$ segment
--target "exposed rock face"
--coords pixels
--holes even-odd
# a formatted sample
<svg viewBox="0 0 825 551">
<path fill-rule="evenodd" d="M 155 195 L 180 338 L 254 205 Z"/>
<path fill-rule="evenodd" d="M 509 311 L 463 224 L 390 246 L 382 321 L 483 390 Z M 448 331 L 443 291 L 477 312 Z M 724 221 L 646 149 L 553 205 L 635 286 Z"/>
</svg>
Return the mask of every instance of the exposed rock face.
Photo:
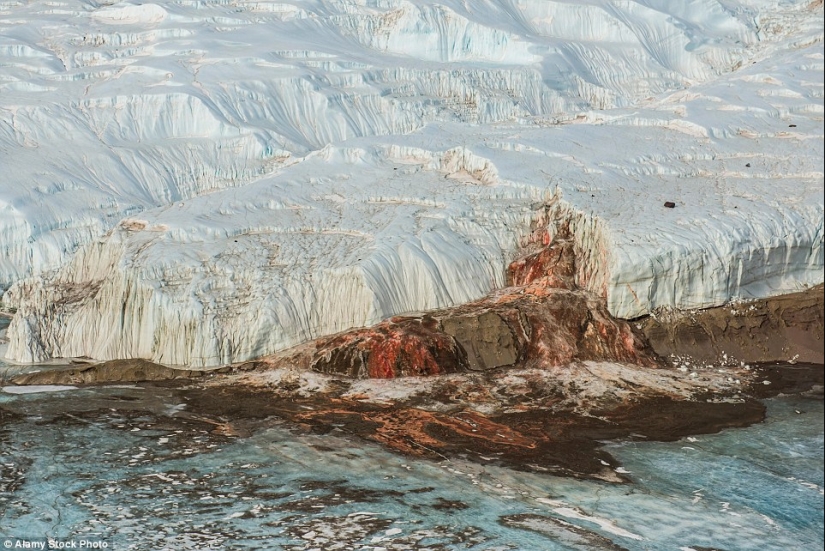
<svg viewBox="0 0 825 551">
<path fill-rule="evenodd" d="M 389 378 L 408 375 L 427 375 L 523 365 L 547 367 L 562 365 L 578 360 L 613 361 L 653 366 L 658 365 L 658 359 L 639 333 L 627 322 L 613 318 L 607 310 L 604 301 L 592 294 L 575 288 L 574 279 L 576 268 L 572 242 L 564 226 L 546 248 L 510 264 L 509 279 L 515 286 L 508 287 L 475 302 L 421 316 L 393 318 L 371 328 L 350 331 L 334 337 L 318 341 L 310 365 L 316 371 L 360 377 Z"/>
<path fill-rule="evenodd" d="M 512 286 L 524 286 L 541 279 L 545 286 L 554 288 L 575 289 L 576 263 L 573 240 L 569 227 L 569 221 L 560 225 L 551 241 L 549 235 L 546 231 L 540 236 L 543 247 L 538 251 L 516 260 L 511 263 L 508 268 L 508 284 Z"/>
<path fill-rule="evenodd" d="M 477 370 L 482 370 L 515 364 L 520 358 L 521 347 L 506 319 L 499 313 L 492 311 L 488 311 L 477 315 L 458 316 L 445 318 L 441 323 L 442 330 L 458 341 L 466 352 L 470 369 Z"/>
<path fill-rule="evenodd" d="M 11 381 L 15 384 L 22 385 L 49 385 L 155 381 L 163 380 L 195 378 L 204 374 L 200 371 L 175 369 L 141 359 L 131 360 L 114 360 L 91 365 L 41 371 L 18 376 Z"/>
<path fill-rule="evenodd" d="M 371 328 L 354 330 L 332 338 L 319 341 L 311 365 L 312 369 L 326 373 L 336 373 L 358 378 L 393 378 L 401 376 L 418 376 L 463 371 L 468 367 L 466 355 L 455 339 L 439 330 L 437 321 L 428 315 L 417 318 L 393 318 Z"/>
<path fill-rule="evenodd" d="M 455 335 L 458 341 L 467 352 L 471 364 L 491 368 L 515 364 L 550 366 L 562 365 L 577 360 L 606 360 L 656 366 L 656 357 L 638 333 L 626 322 L 612 318 L 605 308 L 603 301 L 586 292 L 547 288 L 539 282 L 523 288 L 509 288 L 488 299 L 454 309 L 445 315 L 442 323 L 448 331 L 459 320 L 466 325 L 476 323 L 480 327 L 491 317 L 498 318 L 499 338 L 505 342 L 512 337 L 512 353 L 505 348 L 504 353 L 498 352 L 498 361 L 489 362 L 494 346 L 490 341 L 491 332 L 488 324 L 487 330 L 469 331 Z M 506 361 L 514 357 L 516 361 Z"/>
<path fill-rule="evenodd" d="M 647 317 L 641 321 L 641 329 L 655 351 L 662 356 L 683 356 L 706 362 L 719 362 L 725 359 L 749 362 L 770 362 L 795 361 L 823 364 L 825 360 L 823 337 L 825 300 L 823 286 L 819 285 L 803 292 L 686 313 Z"/>
</svg>

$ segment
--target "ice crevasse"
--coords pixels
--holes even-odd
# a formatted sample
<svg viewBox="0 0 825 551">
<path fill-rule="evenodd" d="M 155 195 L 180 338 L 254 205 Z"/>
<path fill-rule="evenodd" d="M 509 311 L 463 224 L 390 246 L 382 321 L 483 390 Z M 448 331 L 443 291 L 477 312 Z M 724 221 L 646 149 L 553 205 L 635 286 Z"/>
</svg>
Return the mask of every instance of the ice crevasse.
<svg viewBox="0 0 825 551">
<path fill-rule="evenodd" d="M 53 357 L 148 358 L 168 364 L 206 366 L 245 360 L 345 329 L 373 324 L 389 316 L 467 302 L 503 285 L 506 266 L 541 229 L 564 221 L 574 229 L 579 284 L 604 297 L 612 314 L 631 319 L 661 308 L 689 309 L 792 291 L 823 282 L 822 7 L 808 3 L 724 5 L 704 1 L 694 10 L 649 2 L 570 4 L 551 2 L 494 2 L 471 8 L 461 2 L 340 2 L 179 4 L 151 8 L 125 3 L 90 12 L 78 5 L 69 16 L 89 27 L 61 28 L 44 3 L 3 9 L 0 22 L 31 16 L 56 24 L 47 44 L 20 32 L 0 72 L 0 155 L 7 175 L 0 192 L 3 304 L 16 312 L 7 333 L 7 357 L 27 363 Z"/>
</svg>

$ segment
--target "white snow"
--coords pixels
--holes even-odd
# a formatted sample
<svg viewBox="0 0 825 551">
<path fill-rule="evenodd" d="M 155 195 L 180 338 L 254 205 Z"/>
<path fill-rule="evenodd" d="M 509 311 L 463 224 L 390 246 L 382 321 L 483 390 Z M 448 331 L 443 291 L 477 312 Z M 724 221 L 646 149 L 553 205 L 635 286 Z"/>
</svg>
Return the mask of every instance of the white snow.
<svg viewBox="0 0 825 551">
<path fill-rule="evenodd" d="M 78 387 L 62 385 L 30 385 L 26 386 L 7 386 L 0 388 L 3 392 L 11 394 L 27 394 L 47 392 L 60 392 L 70 390 L 76 390 Z"/>
<path fill-rule="evenodd" d="M 123 25 L 136 24 L 149 25 L 161 22 L 167 17 L 167 11 L 163 8 L 155 4 L 149 4 L 131 5 L 123 3 L 126 5 L 112 6 L 107 6 L 94 10 L 91 15 L 92 22 L 118 25 Z"/>
<path fill-rule="evenodd" d="M 605 519 L 595 516 L 587 515 L 577 508 L 567 507 L 559 507 L 552 510 L 563 517 L 591 522 L 597 525 L 604 530 L 610 533 L 635 540 L 642 540 L 645 539 L 634 533 L 628 531 L 619 527 L 611 520 Z"/>
<path fill-rule="evenodd" d="M 503 284 L 506 265 L 546 217 L 572 221 L 579 255 L 579 283 L 606 297 L 613 314 L 630 319 L 658 308 L 696 308 L 798 290 L 823 279 L 823 23 L 821 4 L 799 1 L 594 2 L 584 5 L 538 0 L 484 2 L 366 1 L 116 3 L 96 8 L 88 3 L 35 1 L 0 5 L 0 283 L 4 304 L 18 310 L 8 330 L 8 358 L 26 362 L 54 357 L 147 358 L 165 363 L 204 366 L 248 359 L 346 328 L 371 324 L 391 315 L 466 302 Z"/>
</svg>

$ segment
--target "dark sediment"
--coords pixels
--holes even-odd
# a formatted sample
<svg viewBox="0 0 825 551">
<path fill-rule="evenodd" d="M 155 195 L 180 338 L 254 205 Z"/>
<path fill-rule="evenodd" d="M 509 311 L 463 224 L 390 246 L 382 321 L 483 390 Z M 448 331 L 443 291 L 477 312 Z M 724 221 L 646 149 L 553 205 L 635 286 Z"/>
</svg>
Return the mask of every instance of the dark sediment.
<svg viewBox="0 0 825 551">
<path fill-rule="evenodd" d="M 626 548 L 620 546 L 602 535 L 557 518 L 535 514 L 516 514 L 502 517 L 499 522 L 505 526 L 515 527 L 532 531 L 550 537 L 555 541 L 562 543 L 567 547 L 578 550 L 587 551 L 627 551 Z"/>
<path fill-rule="evenodd" d="M 599 419 L 571 414 L 552 416 L 546 411 L 538 410 L 489 418 L 474 412 L 436 413 L 401 405 L 381 407 L 352 401 L 308 399 L 289 402 L 273 401 L 270 393 L 249 394 L 248 390 L 226 388 L 217 396 L 211 391 L 201 395 L 189 395 L 192 411 L 205 415 L 238 420 L 274 416 L 291 421 L 302 431 L 324 434 L 333 430 L 382 444 L 393 450 L 407 455 L 438 460 L 453 457 L 461 457 L 482 463 L 503 465 L 518 469 L 556 474 L 613 479 L 605 465 L 616 467 L 616 462 L 600 448 L 600 440 L 639 435 L 652 439 L 673 440 L 691 434 L 715 432 L 725 428 L 745 426 L 763 420 L 765 407 L 757 401 L 749 400 L 739 404 L 714 404 L 660 400 L 620 409 Z M 216 401 L 229 406 L 215 409 Z"/>
<path fill-rule="evenodd" d="M 789 394 L 799 394 L 812 398 L 822 399 L 825 382 L 825 368 L 820 364 L 799 363 L 793 364 L 772 363 L 755 365 L 755 372 L 757 379 L 749 390 L 749 394 L 758 398 L 768 398 L 782 393 Z"/>
<path fill-rule="evenodd" d="M 558 398 L 552 387 L 536 388 L 529 394 L 515 393 L 498 403 L 494 413 L 482 414 L 467 407 L 477 389 L 471 385 L 445 385 L 428 392 L 425 403 L 399 400 L 391 403 L 370 403 L 344 394 L 345 388 L 306 396 L 286 395 L 275 389 L 252 388 L 241 385 L 227 385 L 214 388 L 186 389 L 185 394 L 189 411 L 201 418 L 209 417 L 230 424 L 266 423 L 271 418 L 286 420 L 298 431 L 320 434 L 335 433 L 378 443 L 405 455 L 436 460 L 461 458 L 484 464 L 497 464 L 520 470 L 599 479 L 617 482 L 626 479 L 614 471 L 618 463 L 600 447 L 603 440 L 622 438 L 669 441 L 690 435 L 717 432 L 726 428 L 743 427 L 764 420 L 765 406 L 756 399 L 784 392 L 800 392 L 823 384 L 821 366 L 790 366 L 791 376 L 780 365 L 757 368 L 758 379 L 735 401 L 718 401 L 715 396 L 706 395 L 687 400 L 659 394 L 642 394 L 617 404 L 609 400 L 603 402 L 605 407 L 580 413 L 569 407 L 553 409 L 552 405 Z M 771 380 L 771 385 L 763 385 L 762 380 Z"/>
</svg>

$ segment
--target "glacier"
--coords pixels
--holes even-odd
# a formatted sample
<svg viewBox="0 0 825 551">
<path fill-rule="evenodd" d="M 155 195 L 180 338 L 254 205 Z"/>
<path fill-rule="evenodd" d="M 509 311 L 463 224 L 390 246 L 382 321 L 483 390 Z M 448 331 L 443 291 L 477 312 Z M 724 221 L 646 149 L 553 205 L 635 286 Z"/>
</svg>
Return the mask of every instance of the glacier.
<svg viewBox="0 0 825 551">
<path fill-rule="evenodd" d="M 507 264 L 561 222 L 570 224 L 576 244 L 579 285 L 604 297 L 613 315 L 631 319 L 665 308 L 688 310 L 799 290 L 823 281 L 823 4 L 804 1 L 589 2 L 416 0 L 242 1 L 180 1 L 168 4 L 36 2 L 0 4 L 0 290 L 4 307 L 16 312 L 7 332 L 7 358 L 22 363 L 57 357 L 143 358 L 174 365 L 209 366 L 247 360 L 346 329 L 373 324 L 390 316 L 468 302 L 503 286 Z"/>
</svg>

